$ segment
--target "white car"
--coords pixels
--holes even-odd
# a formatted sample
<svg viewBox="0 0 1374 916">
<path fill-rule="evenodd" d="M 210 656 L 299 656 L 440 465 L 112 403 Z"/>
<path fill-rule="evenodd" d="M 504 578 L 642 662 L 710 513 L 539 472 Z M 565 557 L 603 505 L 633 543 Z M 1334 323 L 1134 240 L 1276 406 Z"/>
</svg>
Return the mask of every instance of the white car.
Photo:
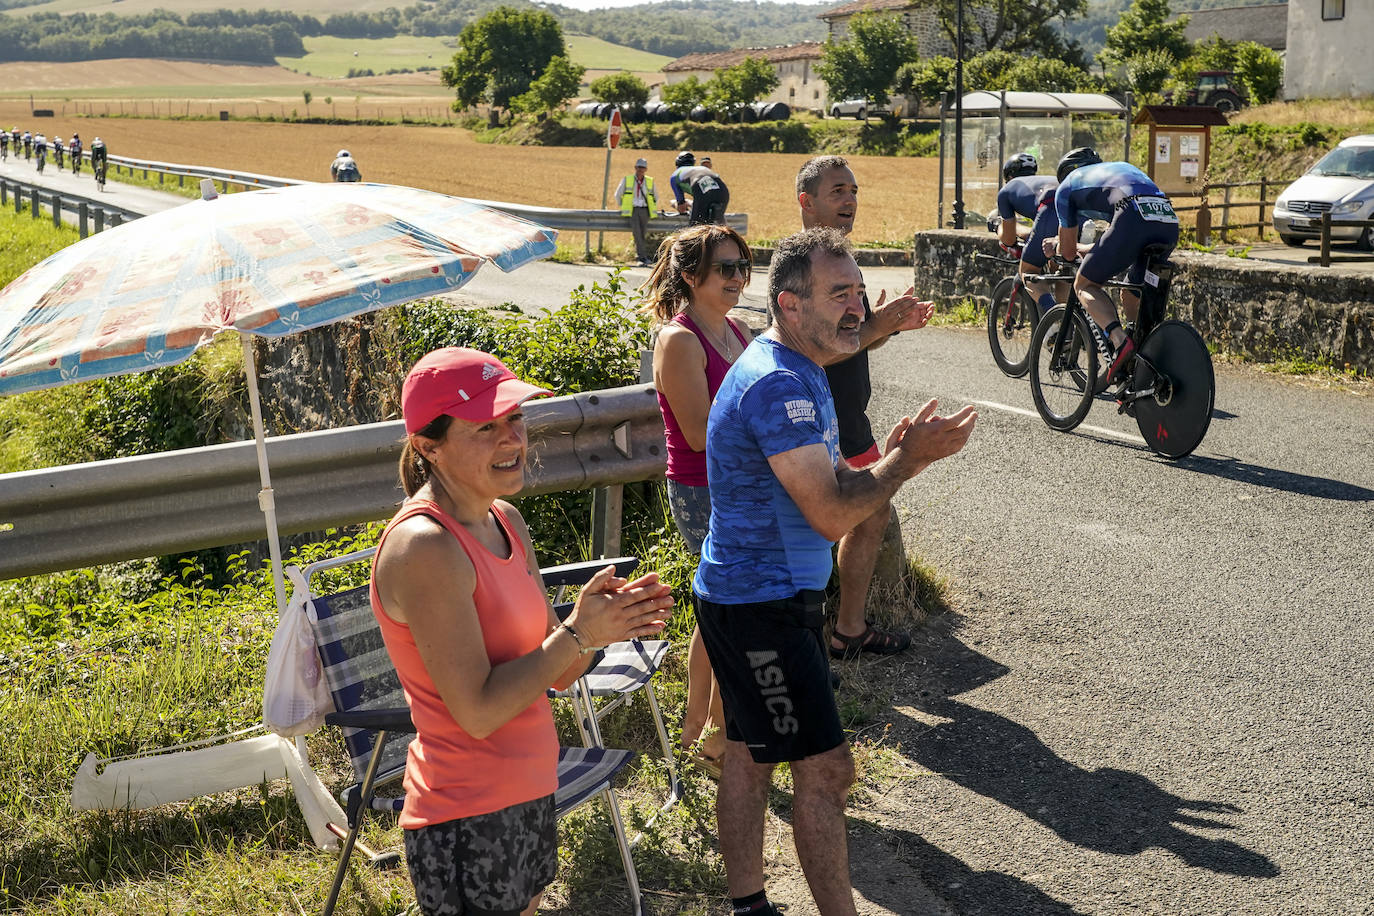
<svg viewBox="0 0 1374 916">
<path fill-rule="evenodd" d="M 831 118 L 840 118 L 846 116 L 852 116 L 863 121 L 871 114 L 877 115 L 886 114 L 890 111 L 889 106 L 875 105 L 864 98 L 852 98 L 831 103 L 830 114 Z"/>
<path fill-rule="evenodd" d="M 1285 244 L 1299 247 L 1305 240 L 1320 238 L 1322 213 L 1330 212 L 1333 220 L 1374 220 L 1374 135 L 1361 135 L 1344 140 L 1296 181 L 1287 187 L 1277 198 L 1273 214 L 1274 228 Z M 1374 251 L 1374 227 L 1333 227 L 1330 234 L 1333 240 L 1354 241 L 1361 250 Z"/>
</svg>

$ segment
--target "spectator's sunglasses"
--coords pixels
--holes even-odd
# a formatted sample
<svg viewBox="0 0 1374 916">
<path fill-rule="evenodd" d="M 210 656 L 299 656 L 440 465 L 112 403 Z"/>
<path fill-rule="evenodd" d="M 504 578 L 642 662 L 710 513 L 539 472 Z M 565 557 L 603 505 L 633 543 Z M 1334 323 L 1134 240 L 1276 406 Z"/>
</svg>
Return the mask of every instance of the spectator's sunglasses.
<svg viewBox="0 0 1374 916">
<path fill-rule="evenodd" d="M 739 259 L 716 261 L 711 264 L 711 268 L 720 274 L 724 279 L 729 279 L 737 275 L 748 280 L 750 269 L 750 261 L 747 257 Z"/>
</svg>

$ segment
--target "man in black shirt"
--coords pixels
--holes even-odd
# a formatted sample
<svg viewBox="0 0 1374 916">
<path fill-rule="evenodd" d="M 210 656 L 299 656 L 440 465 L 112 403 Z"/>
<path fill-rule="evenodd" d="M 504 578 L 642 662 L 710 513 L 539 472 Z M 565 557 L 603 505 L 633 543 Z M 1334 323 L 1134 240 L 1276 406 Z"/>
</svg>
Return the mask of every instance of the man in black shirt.
<svg viewBox="0 0 1374 916">
<path fill-rule="evenodd" d="M 911 287 L 904 294 L 888 302 L 884 291 L 873 308 L 864 294 L 865 320 L 861 327 L 860 350 L 851 357 L 825 367 L 839 424 L 840 452 L 851 467 L 859 470 L 878 461 L 882 456 L 865 413 L 871 393 L 867 351 L 880 346 L 896 332 L 922 328 L 933 314 L 934 303 L 916 301 Z M 829 646 L 831 657 L 851 658 L 862 652 L 893 654 L 905 650 L 912 640 L 908 634 L 883 630 L 867 623 L 865 609 L 868 590 L 891 511 L 890 501 L 840 539 L 837 565 L 841 593 L 835 628 Z M 857 208 L 858 186 L 845 158 L 837 156 L 821 156 L 807 161 L 798 173 L 796 187 L 804 227 L 824 226 L 850 234 Z"/>
</svg>

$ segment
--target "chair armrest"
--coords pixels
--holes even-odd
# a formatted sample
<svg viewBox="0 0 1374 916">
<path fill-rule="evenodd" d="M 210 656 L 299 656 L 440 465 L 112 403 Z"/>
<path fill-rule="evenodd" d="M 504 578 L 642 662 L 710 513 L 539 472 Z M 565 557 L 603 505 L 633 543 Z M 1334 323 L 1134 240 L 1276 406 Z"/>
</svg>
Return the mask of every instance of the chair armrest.
<svg viewBox="0 0 1374 916">
<path fill-rule="evenodd" d="M 415 730 L 408 707 L 351 711 L 330 713 L 325 716 L 325 722 L 331 725 L 392 732 L 411 732 Z"/>
<path fill-rule="evenodd" d="M 638 565 L 638 557 L 621 557 L 612 559 L 594 560 L 543 568 L 541 574 L 546 588 L 571 585 L 583 585 L 588 581 L 601 569 L 608 565 L 615 564 L 616 574 L 621 577 L 627 577 Z"/>
</svg>

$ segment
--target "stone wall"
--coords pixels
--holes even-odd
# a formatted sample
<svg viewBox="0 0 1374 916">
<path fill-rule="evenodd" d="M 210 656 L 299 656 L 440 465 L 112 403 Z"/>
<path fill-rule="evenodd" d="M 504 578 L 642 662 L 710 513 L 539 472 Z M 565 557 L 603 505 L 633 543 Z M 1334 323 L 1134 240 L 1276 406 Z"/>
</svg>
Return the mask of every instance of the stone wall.
<svg viewBox="0 0 1374 916">
<path fill-rule="evenodd" d="M 1300 356 L 1315 360 L 1327 359 L 1339 366 L 1374 374 L 1374 274 L 1341 267 L 1308 267 L 1182 251 L 1170 258 L 1177 265 L 1170 296 L 1172 314 L 1193 324 L 1209 344 L 1256 359 L 1271 360 Z M 990 233 L 980 230 L 931 230 L 915 234 L 914 281 L 918 295 L 939 300 L 971 298 L 986 306 L 993 284 L 1008 271 L 1000 264 L 974 258 L 974 253 L 995 254 L 998 246 Z"/>
</svg>

